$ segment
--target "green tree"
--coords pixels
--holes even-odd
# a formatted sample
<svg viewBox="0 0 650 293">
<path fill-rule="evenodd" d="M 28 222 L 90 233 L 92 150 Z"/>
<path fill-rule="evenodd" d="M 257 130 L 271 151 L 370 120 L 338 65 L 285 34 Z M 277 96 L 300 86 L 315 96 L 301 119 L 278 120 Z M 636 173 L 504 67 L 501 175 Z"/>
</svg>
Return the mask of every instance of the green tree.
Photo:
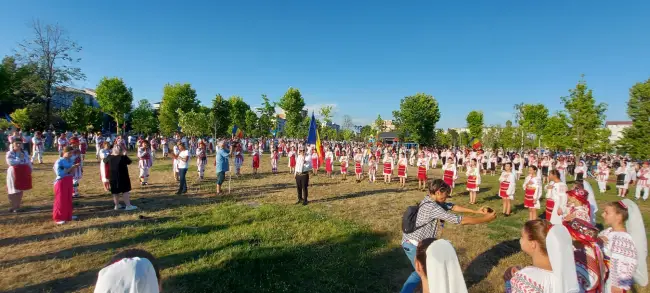
<svg viewBox="0 0 650 293">
<path fill-rule="evenodd" d="M 41 104 L 30 104 L 23 108 L 19 109 L 15 111 L 10 115 L 13 122 L 17 124 L 21 128 L 27 130 L 40 130 L 47 129 L 50 123 L 46 119 L 46 110 L 44 104 L 40 103 Z M 60 118 L 58 112 L 54 112 L 52 117 L 54 118 L 53 121 Z"/>
<path fill-rule="evenodd" d="M 209 115 L 203 112 L 193 109 L 188 112 L 184 112 L 182 109 L 178 109 L 178 123 L 182 130 L 182 132 L 189 136 L 202 136 L 210 133 Z"/>
<path fill-rule="evenodd" d="M 466 131 L 463 131 L 459 133 L 460 137 L 460 145 L 463 146 L 469 146 L 470 141 L 471 137 L 470 138 L 470 133 Z"/>
<path fill-rule="evenodd" d="M 253 137 L 261 137 L 268 136 L 269 133 L 267 129 L 267 131 L 261 132 L 261 130 L 258 126 L 258 119 L 257 115 L 253 111 L 249 109 L 246 113 L 245 118 L 245 122 L 244 126 L 247 131 L 248 131 L 247 134 Z"/>
<path fill-rule="evenodd" d="M 38 65 L 34 63 L 29 63 L 21 65 L 17 64 L 15 57 L 10 56 L 6 56 L 0 65 L 0 105 L 2 105 L 2 112 L 11 113 L 17 109 L 22 108 L 29 104 L 42 102 L 43 90 L 42 81 L 38 73 Z"/>
<path fill-rule="evenodd" d="M 210 110 L 209 120 L 214 137 L 221 137 L 228 136 L 228 128 L 231 124 L 230 112 L 230 105 L 229 101 L 225 99 L 218 93 L 212 101 L 212 106 Z"/>
<path fill-rule="evenodd" d="M 158 116 L 160 132 L 164 135 L 169 135 L 177 131 L 179 126 L 179 115 L 177 111 L 180 109 L 183 113 L 199 109 L 199 103 L 196 97 L 196 92 L 189 83 L 182 84 L 178 83 L 173 85 L 169 84 L 164 85 L 163 94 Z"/>
<path fill-rule="evenodd" d="M 258 128 L 259 128 L 258 133 L 262 134 L 267 135 L 272 131 L 276 130 L 275 119 L 276 119 L 275 114 L 275 109 L 276 103 L 269 100 L 266 95 L 262 94 L 262 101 L 263 99 L 262 106 L 257 111 L 259 114 L 259 118 L 257 122 Z"/>
<path fill-rule="evenodd" d="M 556 114 L 548 118 L 545 127 L 542 138 L 544 145 L 548 148 L 552 150 L 563 150 L 569 147 L 571 143 L 571 130 L 568 123 L 568 119 L 564 113 L 556 113 Z"/>
<path fill-rule="evenodd" d="M 250 110 L 250 106 L 239 96 L 231 96 L 229 100 L 230 104 L 232 124 L 231 127 L 236 125 L 243 130 L 246 135 L 251 134 L 251 131 L 255 131 L 253 130 L 247 129 L 246 122 L 246 113 Z"/>
<path fill-rule="evenodd" d="M 303 120 L 309 121 L 309 119 L 304 119 L 302 111 L 305 105 L 304 100 L 299 90 L 293 88 L 289 88 L 282 98 L 278 104 L 284 111 L 286 116 L 285 131 L 286 135 L 290 137 L 301 137 L 301 135 L 304 131 L 304 124 Z M 308 132 L 308 126 L 307 129 Z"/>
<path fill-rule="evenodd" d="M 37 83 L 42 86 L 41 91 L 45 96 L 46 108 L 46 120 L 48 124 L 51 120 L 51 108 L 52 92 L 56 87 L 69 84 L 75 80 L 84 80 L 86 76 L 82 73 L 80 68 L 76 66 L 81 59 L 73 57 L 75 54 L 80 52 L 82 48 L 76 42 L 72 41 L 66 31 L 60 25 L 42 25 L 39 20 L 34 20 L 31 27 L 34 33 L 33 38 L 20 43 L 18 53 L 16 57 L 25 64 L 37 64 L 40 78 L 42 82 Z"/>
<path fill-rule="evenodd" d="M 400 111 L 393 111 L 393 115 L 399 126 L 398 132 L 412 140 L 420 144 L 427 145 L 432 145 L 434 141 L 435 124 L 440 120 L 440 114 L 438 104 L 433 96 L 422 93 L 418 93 L 415 95 L 405 97 L 400 101 Z"/>
<path fill-rule="evenodd" d="M 117 77 L 111 78 L 104 77 L 99 83 L 96 90 L 97 98 L 99 104 L 102 111 L 111 115 L 115 119 L 117 126 L 116 132 L 119 133 L 121 124 L 120 121 L 124 122 L 124 115 L 130 112 L 132 106 L 133 98 L 132 90 L 126 86 L 122 79 Z"/>
<path fill-rule="evenodd" d="M 367 141 L 368 138 L 374 136 L 374 132 L 375 133 L 370 125 L 365 125 L 361 128 L 360 133 L 360 137 L 365 141 Z"/>
<path fill-rule="evenodd" d="M 375 121 L 374 120 L 374 125 L 373 125 L 375 129 L 377 129 L 378 132 L 383 132 L 384 130 L 384 120 L 379 113 L 378 115 Z"/>
<path fill-rule="evenodd" d="M 484 125 L 483 120 L 483 112 L 481 111 L 474 111 L 476 110 L 469 112 L 466 118 L 467 126 L 468 127 L 470 136 L 473 137 L 481 139 L 483 134 L 483 129 Z"/>
<path fill-rule="evenodd" d="M 519 112 L 518 116 L 519 120 L 517 122 L 522 128 L 525 133 L 530 134 L 534 134 L 537 138 L 541 137 L 544 131 L 546 123 L 548 119 L 549 112 L 547 108 L 542 104 L 523 104 L 515 105 L 515 109 Z"/>
<path fill-rule="evenodd" d="M 350 129 L 345 129 L 341 131 L 342 137 L 345 141 L 351 141 L 354 137 L 355 136 L 354 132 Z"/>
<path fill-rule="evenodd" d="M 637 83 L 630 88 L 629 93 L 629 97 L 627 106 L 627 113 L 632 121 L 632 125 L 623 130 L 623 137 L 617 142 L 621 150 L 629 154 L 632 158 L 641 159 L 645 159 L 650 158 L 650 135 L 650 78 L 646 81 Z"/>
<path fill-rule="evenodd" d="M 154 113 L 154 109 L 147 99 L 143 99 L 139 101 L 139 102 L 137 107 L 133 110 L 131 114 L 132 122 L 132 129 L 138 133 L 147 134 L 151 134 L 156 132 L 158 128 L 158 121 Z"/>
<path fill-rule="evenodd" d="M 83 97 L 76 97 L 73 102 L 69 108 L 62 111 L 62 117 L 66 122 L 69 128 L 72 130 L 80 132 L 86 131 L 89 125 L 91 125 L 90 116 L 92 114 L 91 107 L 86 105 Z"/>
<path fill-rule="evenodd" d="M 500 147 L 501 147 L 500 140 L 499 141 L 501 127 L 498 125 L 495 125 L 488 127 L 486 132 L 483 136 L 482 141 L 483 148 L 492 149 L 496 149 Z"/>
<path fill-rule="evenodd" d="M 102 130 L 103 118 L 103 113 L 99 108 L 91 107 L 87 107 L 88 111 L 87 115 L 88 119 L 88 123 L 87 130 L 90 132 L 95 130 L 98 131 Z M 57 113 L 54 113 L 56 118 Z"/>
<path fill-rule="evenodd" d="M 446 132 L 442 129 L 436 129 L 435 132 L 435 146 L 438 147 L 447 147 L 451 145 L 451 140 L 449 134 L 445 133 Z"/>
<path fill-rule="evenodd" d="M 332 123 L 333 111 L 333 106 L 329 105 L 328 105 L 321 107 L 319 110 L 319 114 L 324 122 L 327 124 L 331 124 Z"/>
<path fill-rule="evenodd" d="M 507 149 L 514 149 L 518 148 L 519 144 L 515 137 L 516 128 L 513 125 L 512 121 L 508 120 L 507 119 L 505 127 L 500 131 L 498 140 L 503 147 Z"/>
<path fill-rule="evenodd" d="M 13 112 L 10 116 L 13 123 L 22 129 L 27 129 L 31 128 L 32 124 L 28 108 L 21 108 L 23 109 L 18 109 Z"/>
<path fill-rule="evenodd" d="M 578 153 L 590 151 L 596 141 L 599 137 L 598 129 L 602 128 L 605 117 L 605 112 L 608 106 L 604 103 L 597 104 L 595 98 L 593 97 L 592 90 L 588 88 L 583 78 L 577 84 L 575 88 L 570 90 L 570 95 L 566 97 L 561 98 L 564 105 L 570 127 L 571 145 L 572 149 Z"/>
<path fill-rule="evenodd" d="M 454 129 L 448 129 L 448 134 L 450 146 L 459 146 L 460 138 L 459 133 Z"/>
</svg>

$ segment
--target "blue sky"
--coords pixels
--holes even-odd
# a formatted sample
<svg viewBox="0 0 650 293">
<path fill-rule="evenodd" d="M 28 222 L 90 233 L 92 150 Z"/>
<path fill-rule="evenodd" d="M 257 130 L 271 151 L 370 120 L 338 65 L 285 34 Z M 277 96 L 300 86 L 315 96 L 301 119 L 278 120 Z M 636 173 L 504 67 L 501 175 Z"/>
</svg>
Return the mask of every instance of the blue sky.
<svg viewBox="0 0 650 293">
<path fill-rule="evenodd" d="M 119 76 L 133 89 L 136 99 L 144 98 L 159 102 L 164 83 L 191 82 L 202 103 L 207 105 L 217 92 L 225 96 L 240 95 L 252 106 L 259 105 L 263 93 L 277 101 L 290 85 L 300 89 L 309 108 L 317 108 L 328 103 L 335 106 L 338 119 L 345 114 L 351 115 L 358 124 L 370 123 L 379 114 L 388 119 L 404 96 L 420 92 L 431 94 L 438 100 L 442 117 L 437 127 L 464 127 L 466 114 L 472 110 L 484 110 L 486 124 L 502 124 L 511 117 L 514 103 L 544 103 L 553 111 L 561 109 L 560 97 L 567 94 L 583 73 L 597 100 L 608 104 L 607 120 L 628 119 L 625 111 L 629 88 L 635 83 L 650 78 L 650 41 L 648 37 L 650 1 L 143 1 L 96 1 L 6 0 L 0 10 L 0 55 L 11 54 L 17 43 L 30 35 L 29 22 L 37 18 L 46 23 L 59 23 L 83 46 L 81 66 L 88 78 L 75 86 L 94 88 L 102 76 Z"/>
</svg>

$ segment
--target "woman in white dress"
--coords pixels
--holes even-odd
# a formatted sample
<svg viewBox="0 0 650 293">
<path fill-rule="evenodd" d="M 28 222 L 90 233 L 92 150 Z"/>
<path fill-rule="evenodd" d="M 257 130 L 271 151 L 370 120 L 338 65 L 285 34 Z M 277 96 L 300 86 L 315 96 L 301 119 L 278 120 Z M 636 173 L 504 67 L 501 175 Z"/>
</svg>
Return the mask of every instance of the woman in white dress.
<svg viewBox="0 0 650 293">
<path fill-rule="evenodd" d="M 422 293 L 464 293 L 468 292 L 463 275 L 455 249 L 450 242 L 444 239 L 436 240 L 432 238 L 422 240 L 416 250 L 415 265 L 415 269 L 422 281 Z"/>
<path fill-rule="evenodd" d="M 501 197 L 503 201 L 503 213 L 506 217 L 510 215 L 511 211 L 511 201 L 514 200 L 515 188 L 516 181 L 515 173 L 512 169 L 512 164 L 507 162 L 504 166 L 504 170 L 501 175 L 499 179 L 500 184 L 499 188 L 499 197 Z"/>
<path fill-rule="evenodd" d="M 619 167 L 615 170 L 616 180 L 617 195 L 620 197 L 625 197 L 627 190 L 628 189 L 630 180 L 625 163 L 624 161 Z"/>
<path fill-rule="evenodd" d="M 567 203 L 568 201 L 566 192 L 568 191 L 568 187 L 560 178 L 560 172 L 557 170 L 551 170 L 549 173 L 549 179 L 550 183 L 546 186 L 547 191 L 546 210 L 546 214 L 545 218 L 555 225 L 561 225 L 564 217 L 567 211 Z"/>
<path fill-rule="evenodd" d="M 571 236 L 564 225 L 551 225 L 548 221 L 539 219 L 526 222 L 521 232 L 520 244 L 522 251 L 532 258 L 532 265 L 524 268 L 515 267 L 507 269 L 504 275 L 506 293 L 527 293 L 531 292 L 548 293 L 576 293 L 580 291 L 577 276 Z"/>
<path fill-rule="evenodd" d="M 12 142 L 10 150 L 6 154 L 6 162 L 8 166 L 6 177 L 6 181 L 9 201 L 11 205 L 9 212 L 18 212 L 21 204 L 24 191 L 31 189 L 32 182 L 31 181 L 32 163 L 28 153 L 23 150 L 23 145 L 22 141 L 16 140 Z"/>
<path fill-rule="evenodd" d="M 538 170 L 536 166 L 532 165 L 528 167 L 528 176 L 524 180 L 523 185 L 523 189 L 525 193 L 524 200 L 524 207 L 529 209 L 529 220 L 533 220 L 537 219 L 537 211 L 540 207 L 541 188 L 541 179 L 538 175 Z"/>
<path fill-rule="evenodd" d="M 104 142 L 103 145 L 103 149 L 99 150 L 100 166 L 100 177 L 104 187 L 105 191 L 109 191 L 110 189 L 110 182 L 108 176 L 109 172 L 108 168 L 108 164 L 105 163 L 104 160 L 106 158 L 111 154 L 111 147 L 109 142 Z"/>
</svg>

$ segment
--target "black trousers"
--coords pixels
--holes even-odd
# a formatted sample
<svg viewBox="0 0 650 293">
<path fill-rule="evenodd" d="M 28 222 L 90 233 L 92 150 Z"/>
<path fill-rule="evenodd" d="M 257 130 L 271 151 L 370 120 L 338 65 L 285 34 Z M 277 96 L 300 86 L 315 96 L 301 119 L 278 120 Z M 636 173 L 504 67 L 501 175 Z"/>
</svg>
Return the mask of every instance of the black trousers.
<svg viewBox="0 0 650 293">
<path fill-rule="evenodd" d="M 309 172 L 301 174 L 296 175 L 296 180 L 298 196 L 298 201 L 303 200 L 306 202 L 308 199 L 308 192 L 309 176 Z"/>
</svg>

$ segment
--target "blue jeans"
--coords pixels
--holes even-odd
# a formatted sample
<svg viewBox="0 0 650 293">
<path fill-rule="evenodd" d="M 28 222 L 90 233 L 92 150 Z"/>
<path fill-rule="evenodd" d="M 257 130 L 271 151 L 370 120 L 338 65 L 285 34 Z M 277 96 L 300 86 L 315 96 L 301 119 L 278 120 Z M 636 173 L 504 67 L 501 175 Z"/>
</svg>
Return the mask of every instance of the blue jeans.
<svg viewBox="0 0 650 293">
<path fill-rule="evenodd" d="M 410 274 L 410 275 L 404 284 L 400 292 L 403 293 L 412 293 L 418 286 L 422 282 L 420 277 L 415 270 Z M 415 269 L 416 246 L 408 242 L 403 242 L 402 247 L 407 257 L 410 261 L 414 269 Z"/>
<path fill-rule="evenodd" d="M 179 168 L 178 170 L 180 181 L 179 190 L 178 188 L 178 193 L 183 193 L 187 192 L 186 174 L 187 174 L 188 169 L 186 168 L 183 169 Z"/>
</svg>

